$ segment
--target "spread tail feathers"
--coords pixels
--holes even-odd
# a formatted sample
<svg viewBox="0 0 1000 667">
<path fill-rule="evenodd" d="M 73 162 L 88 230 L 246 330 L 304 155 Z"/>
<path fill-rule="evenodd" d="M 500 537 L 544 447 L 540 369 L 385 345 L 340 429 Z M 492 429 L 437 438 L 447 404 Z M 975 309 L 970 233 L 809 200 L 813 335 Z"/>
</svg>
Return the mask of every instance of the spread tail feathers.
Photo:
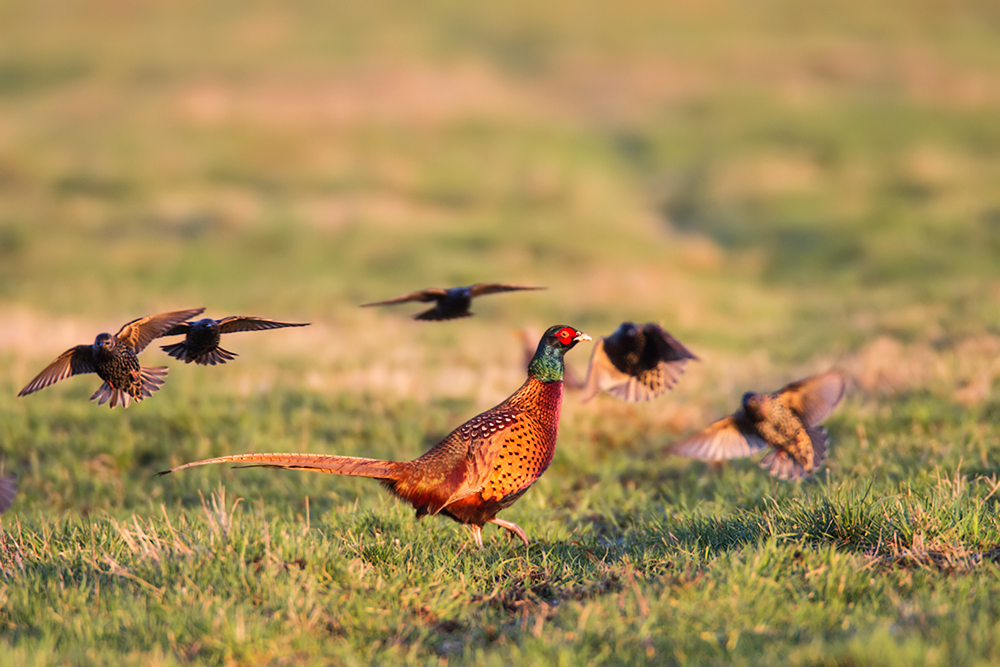
<svg viewBox="0 0 1000 667">
<path fill-rule="evenodd" d="M 811 463 L 798 461 L 787 451 L 780 449 L 774 449 L 762 459 L 760 466 L 779 479 L 798 481 L 812 474 L 821 464 L 824 460 L 827 452 L 827 436 L 826 429 L 822 427 L 807 427 L 807 432 L 810 438 L 813 450 Z"/>
<path fill-rule="evenodd" d="M 162 349 L 170 356 L 177 359 L 190 362 L 187 358 L 187 349 L 186 342 L 182 341 L 182 342 L 161 346 Z"/>
<path fill-rule="evenodd" d="M 105 380 L 90 398 L 91 401 L 97 401 L 99 405 L 103 405 L 109 401 L 112 409 L 119 406 L 126 408 L 130 405 L 131 400 L 140 401 L 158 391 L 164 383 L 168 372 L 166 367 L 144 367 L 140 367 L 140 382 L 138 386 L 134 386 L 127 390 L 113 387 Z"/>
<path fill-rule="evenodd" d="M 353 476 L 365 477 L 388 481 L 398 480 L 405 468 L 405 463 L 358 457 L 312 454 L 303 454 L 261 453 L 224 456 L 184 464 L 158 474 L 163 475 L 187 468 L 203 465 L 219 463 L 235 463 L 237 468 L 252 467 L 262 467 L 312 471 Z"/>
<path fill-rule="evenodd" d="M 238 355 L 222 348 L 218 347 L 203 353 L 199 356 L 193 355 L 187 345 L 186 340 L 175 344 L 160 346 L 170 356 L 186 363 L 194 362 L 201 365 L 212 365 L 223 364 L 230 360 L 235 359 Z"/>
<path fill-rule="evenodd" d="M 195 362 L 201 365 L 212 365 L 223 364 L 230 360 L 234 359 L 239 355 L 219 347 L 200 356 Z M 192 358 L 188 357 L 185 361 L 190 362 Z"/>
</svg>

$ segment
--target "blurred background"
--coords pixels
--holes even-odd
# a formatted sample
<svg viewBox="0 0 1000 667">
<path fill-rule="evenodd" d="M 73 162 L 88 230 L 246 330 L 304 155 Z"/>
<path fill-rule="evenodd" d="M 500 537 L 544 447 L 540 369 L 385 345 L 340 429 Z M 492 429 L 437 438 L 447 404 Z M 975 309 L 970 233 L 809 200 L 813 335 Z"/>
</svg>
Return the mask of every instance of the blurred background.
<svg viewBox="0 0 1000 667">
<path fill-rule="evenodd" d="M 10 397 L 56 354 L 136 317 L 169 309 L 206 306 L 211 317 L 241 314 L 315 323 L 311 328 L 234 336 L 226 346 L 242 356 L 223 368 L 173 367 L 170 383 L 262 394 L 277 384 L 319 392 L 392 392 L 419 400 L 470 396 L 478 408 L 506 396 L 524 376 L 516 330 L 564 323 L 607 336 L 621 320 L 658 321 L 701 357 L 681 385 L 679 397 L 708 402 L 678 425 L 682 430 L 730 405 L 744 389 L 773 389 L 798 374 L 841 364 L 865 390 L 899 392 L 921 387 L 968 405 L 987 401 L 1000 373 L 1000 5 L 990 0 L 964 2 L 835 0 L 818 6 L 787 1 L 418 3 L 42 1 L 0 5 L 0 356 L 3 394 Z M 548 286 L 547 291 L 488 296 L 474 303 L 475 318 L 439 325 L 410 321 L 420 304 L 361 310 L 356 305 L 427 287 L 469 284 L 482 280 Z M 8 405 L 10 411 L 35 410 L 28 403 L 86 400 L 98 381 L 77 379 Z M 167 361 L 155 344 L 143 359 L 153 366 Z M 584 370 L 589 347 L 569 361 Z"/>
</svg>

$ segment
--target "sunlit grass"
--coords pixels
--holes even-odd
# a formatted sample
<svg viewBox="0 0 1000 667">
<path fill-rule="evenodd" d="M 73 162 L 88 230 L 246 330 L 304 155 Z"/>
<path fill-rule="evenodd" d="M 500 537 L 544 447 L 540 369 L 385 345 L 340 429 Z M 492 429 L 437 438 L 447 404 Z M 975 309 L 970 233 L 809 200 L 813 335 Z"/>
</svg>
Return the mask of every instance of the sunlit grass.
<svg viewBox="0 0 1000 667">
<path fill-rule="evenodd" d="M 18 476 L 20 493 L 0 525 L 0 664 L 872 664 L 995 664 L 1000 658 L 997 612 L 1000 346 L 1000 129 L 995 4 L 833 3 L 821 8 L 771 0 L 752 4 L 571 3 L 454 5 L 208 3 L 202 6 L 20 3 L 0 6 L 0 410 L 0 471 Z M 199 468 L 159 479 L 154 473 L 192 459 L 240 452 L 300 451 L 411 459 L 518 387 L 525 373 L 517 330 L 567 323 L 600 337 L 624 320 L 659 321 L 699 356 L 670 396 L 636 407 L 602 396 L 585 406 L 567 392 L 556 459 L 537 485 L 502 515 L 524 527 L 533 542 L 527 551 L 492 526 L 479 553 L 466 529 L 438 516 L 419 520 L 372 481 L 284 471 Z M 90 404 L 97 377 L 76 377 L 22 399 L 14 394 L 58 353 L 143 314 L 199 305 L 215 318 L 238 313 L 314 323 L 308 328 L 230 336 L 237 360 L 215 369 L 174 364 L 161 392 L 124 412 Z M 743 390 L 767 391 L 834 365 L 850 376 L 849 394 L 829 420 L 831 456 L 817 476 L 799 485 L 779 484 L 748 460 L 719 468 L 666 455 L 668 444 L 736 408 Z M 361 310 L 356 305 L 417 289 L 491 280 L 548 286 L 544 291 L 479 298 L 473 318 L 436 326 L 409 320 L 420 304 Z M 141 357 L 149 366 L 168 363 L 156 342 Z M 567 357 L 582 375 L 589 347 Z"/>
</svg>

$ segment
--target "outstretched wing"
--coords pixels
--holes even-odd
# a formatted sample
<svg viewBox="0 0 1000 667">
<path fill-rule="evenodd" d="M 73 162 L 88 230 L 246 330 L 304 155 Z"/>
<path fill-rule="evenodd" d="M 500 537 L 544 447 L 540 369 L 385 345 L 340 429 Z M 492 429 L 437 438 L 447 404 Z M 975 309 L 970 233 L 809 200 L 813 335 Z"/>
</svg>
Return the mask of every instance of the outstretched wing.
<svg viewBox="0 0 1000 667">
<path fill-rule="evenodd" d="M 290 323 L 255 317 L 239 316 L 230 316 L 219 320 L 219 331 L 223 334 L 238 332 L 268 330 L 289 327 L 299 327 L 306 326 L 310 323 Z"/>
<path fill-rule="evenodd" d="M 807 426 L 813 426 L 823 421 L 842 399 L 845 389 L 845 380 L 842 374 L 836 370 L 830 370 L 825 372 L 790 384 L 777 392 L 778 399 L 801 417 Z"/>
<path fill-rule="evenodd" d="M 628 374 L 622 372 L 616 368 L 607 355 L 604 346 L 604 338 L 598 338 L 594 344 L 586 378 L 583 386 L 582 401 L 587 402 L 597 395 L 602 389 L 609 390 L 626 385 L 631 378 Z"/>
<path fill-rule="evenodd" d="M 177 325 L 158 335 L 162 337 L 180 335 L 186 335 L 192 330 L 192 324 L 189 322 L 183 322 Z"/>
<path fill-rule="evenodd" d="M 741 427 L 742 420 L 735 416 L 727 416 L 699 432 L 671 446 L 668 451 L 676 455 L 710 461 L 716 461 L 749 456 L 767 447 L 767 443 L 751 428 Z"/>
<path fill-rule="evenodd" d="M 668 332 L 655 323 L 647 323 L 643 328 L 643 333 L 646 339 L 644 355 L 650 355 L 657 361 L 670 363 L 675 362 L 681 362 L 682 364 L 688 360 L 699 360 L 696 356 Z"/>
<path fill-rule="evenodd" d="M 663 394 L 674 386 L 683 372 L 688 359 L 696 358 L 678 343 L 676 348 L 664 344 L 663 350 L 653 352 L 667 358 L 653 359 L 648 363 L 633 364 L 633 373 L 623 371 L 610 358 L 605 347 L 604 339 L 599 339 L 595 344 L 592 354 L 587 378 L 584 385 L 583 401 L 591 400 L 601 389 L 623 401 L 635 402 L 653 399 Z"/>
<path fill-rule="evenodd" d="M 381 301 L 362 304 L 361 307 L 366 307 L 382 305 L 389 305 L 413 301 L 420 302 L 429 302 L 446 296 L 447 291 L 440 288 L 429 288 L 423 290 L 417 291 L 401 296 Z"/>
<path fill-rule="evenodd" d="M 139 353 L 154 339 L 160 336 L 177 325 L 203 312 L 205 308 L 196 308 L 162 313 L 137 319 L 125 324 L 116 335 L 118 341 L 131 347 L 135 353 Z"/>
<path fill-rule="evenodd" d="M 519 286 L 507 284 L 495 283 L 478 283 L 468 287 L 470 297 L 476 297 L 489 294 L 513 291 L 536 290 L 546 289 L 545 287 L 525 286 Z"/>
<path fill-rule="evenodd" d="M 77 374 L 90 373 L 96 372 L 92 345 L 79 345 L 64 352 L 44 369 L 18 393 L 19 397 L 24 396 L 47 387 L 57 382 Z"/>
</svg>

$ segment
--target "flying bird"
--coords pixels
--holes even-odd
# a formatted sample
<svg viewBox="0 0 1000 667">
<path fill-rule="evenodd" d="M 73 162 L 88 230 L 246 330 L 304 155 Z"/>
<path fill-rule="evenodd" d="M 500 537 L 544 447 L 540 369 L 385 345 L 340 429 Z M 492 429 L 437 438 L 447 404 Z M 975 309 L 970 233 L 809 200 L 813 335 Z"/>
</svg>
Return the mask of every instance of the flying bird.
<svg viewBox="0 0 1000 667">
<path fill-rule="evenodd" d="M 673 454 L 710 461 L 749 456 L 763 449 L 771 449 L 759 464 L 772 475 L 782 480 L 800 480 L 817 470 L 826 457 L 828 445 L 826 428 L 818 426 L 837 405 L 845 392 L 845 379 L 838 370 L 829 371 L 792 383 L 773 393 L 759 393 L 748 392 L 743 395 L 741 408 L 734 414 L 717 421 L 705 429 L 672 446 L 669 451 Z"/>
<path fill-rule="evenodd" d="M 454 430 L 441 442 L 419 458 L 406 462 L 389 461 L 357 457 L 313 454 L 249 454 L 225 456 L 185 464 L 159 474 L 165 474 L 194 466 L 217 463 L 235 463 L 242 467 L 284 468 L 372 478 L 381 482 L 389 491 L 415 508 L 417 517 L 440 514 L 471 527 L 476 545 L 482 548 L 482 527 L 489 522 L 504 527 L 528 545 L 527 533 L 514 523 L 498 518 L 497 514 L 520 498 L 547 468 L 554 454 L 563 392 L 563 355 L 579 342 L 591 340 L 590 336 L 569 326 L 560 325 L 549 328 L 542 337 L 529 367 L 527 380 L 513 395 L 495 407 L 471 419 Z"/>
<path fill-rule="evenodd" d="M 16 494 L 17 490 L 16 480 L 12 477 L 8 477 L 0 476 L 0 514 L 6 511 L 12 504 Z"/>
<path fill-rule="evenodd" d="M 480 283 L 469 286 L 449 288 L 431 288 L 414 292 L 387 300 L 363 304 L 362 307 L 389 305 L 408 302 L 436 302 L 435 307 L 413 316 L 416 320 L 439 321 L 471 316 L 470 307 L 472 298 L 502 292 L 546 289 L 542 287 L 532 287 L 493 283 Z"/>
<path fill-rule="evenodd" d="M 167 312 L 137 319 L 125 324 L 115 335 L 100 333 L 92 345 L 79 345 L 65 351 L 44 369 L 17 394 L 20 398 L 74 375 L 96 372 L 104 382 L 90 398 L 102 405 L 110 400 L 110 407 L 128 407 L 132 399 L 140 401 L 156 392 L 163 384 L 168 371 L 167 367 L 148 367 L 140 366 L 137 356 L 152 340 L 179 323 L 203 312 L 203 308 Z"/>
<path fill-rule="evenodd" d="M 309 323 L 289 323 L 255 317 L 237 316 L 230 316 L 218 320 L 207 318 L 192 322 L 181 322 L 163 333 L 159 337 L 178 335 L 186 335 L 185 340 L 174 344 L 161 346 L 170 356 L 188 363 L 194 362 L 203 365 L 223 364 L 239 355 L 219 347 L 222 334 L 239 332 L 268 330 L 289 327 L 307 326 Z"/>
<path fill-rule="evenodd" d="M 602 390 L 624 401 L 631 402 L 650 400 L 668 391 L 678 380 L 688 360 L 697 360 L 696 356 L 656 323 L 649 323 L 640 326 L 630 322 L 623 322 L 613 334 L 596 341 L 583 391 L 583 401 L 589 401 Z"/>
</svg>

